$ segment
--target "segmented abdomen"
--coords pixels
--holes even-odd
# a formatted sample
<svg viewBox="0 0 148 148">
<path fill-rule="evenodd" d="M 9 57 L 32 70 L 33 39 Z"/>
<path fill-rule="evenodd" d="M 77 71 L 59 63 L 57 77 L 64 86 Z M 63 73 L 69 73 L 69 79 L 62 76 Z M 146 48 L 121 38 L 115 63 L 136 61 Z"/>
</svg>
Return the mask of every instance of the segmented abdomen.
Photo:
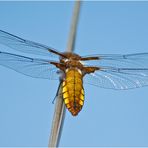
<svg viewBox="0 0 148 148">
<path fill-rule="evenodd" d="M 84 102 L 84 91 L 83 86 L 82 75 L 80 71 L 76 69 L 68 69 L 66 72 L 66 76 L 64 81 L 63 82 L 63 88 L 62 90 L 64 102 L 67 108 L 71 113 L 74 117 L 75 116 L 79 113 L 83 106 Z"/>
</svg>

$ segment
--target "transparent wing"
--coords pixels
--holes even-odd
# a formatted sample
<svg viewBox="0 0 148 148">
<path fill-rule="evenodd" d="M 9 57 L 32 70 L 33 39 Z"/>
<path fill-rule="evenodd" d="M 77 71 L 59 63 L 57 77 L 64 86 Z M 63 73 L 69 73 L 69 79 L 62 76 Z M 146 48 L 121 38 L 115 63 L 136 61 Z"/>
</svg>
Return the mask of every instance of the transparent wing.
<svg viewBox="0 0 148 148">
<path fill-rule="evenodd" d="M 96 57 L 99 59 L 95 60 L 90 60 L 83 62 L 85 61 L 81 61 L 86 65 L 90 66 L 107 67 L 116 67 L 121 68 L 125 67 L 125 68 L 129 67 L 133 68 L 133 67 L 137 68 L 138 67 L 148 67 L 148 53 L 138 53 L 134 54 L 129 54 L 125 55 L 115 54 L 109 54 L 99 55 L 85 56 L 85 58 L 88 57 Z M 84 58 L 83 56 L 82 58 Z"/>
<path fill-rule="evenodd" d="M 57 73 L 57 69 L 54 65 L 50 64 L 50 61 L 41 59 L 33 58 L 31 58 L 14 54 L 4 52 L 0 52 L 0 65 L 10 68 L 16 71 L 25 75 L 30 76 L 35 78 L 52 79 L 58 79 L 59 77 Z"/>
<path fill-rule="evenodd" d="M 119 55 L 100 55 L 98 59 L 99 60 L 92 61 L 88 61 L 89 65 L 91 62 L 91 65 L 95 66 L 100 67 L 100 70 L 96 71 L 96 72 L 89 75 L 86 75 L 86 77 L 84 77 L 84 81 L 87 83 L 101 87 L 105 88 L 116 89 L 128 89 L 140 87 L 148 85 L 148 53 L 139 53 L 139 54 Z"/>
<path fill-rule="evenodd" d="M 56 50 L 50 47 L 43 45 L 42 44 L 27 40 L 21 38 L 11 34 L 4 31 L 0 30 L 0 44 L 2 44 L 15 50 L 26 53 L 39 55 L 43 55 L 51 57 L 58 57 L 57 55 L 49 51 L 53 50 L 56 51 Z"/>
</svg>

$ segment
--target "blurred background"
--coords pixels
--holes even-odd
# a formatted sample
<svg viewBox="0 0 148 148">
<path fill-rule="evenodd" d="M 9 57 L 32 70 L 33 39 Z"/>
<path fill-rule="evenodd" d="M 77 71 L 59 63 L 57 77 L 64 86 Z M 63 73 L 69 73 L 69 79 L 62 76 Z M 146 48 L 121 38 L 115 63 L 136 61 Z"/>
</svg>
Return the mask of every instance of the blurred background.
<svg viewBox="0 0 148 148">
<path fill-rule="evenodd" d="M 75 146 L 130 146 L 148 146 L 148 87 L 130 90 L 119 91 L 106 89 L 84 84 L 85 92 L 85 104 L 78 116 L 74 117 L 67 111 L 61 139 L 60 146 L 66 147 Z M 28 77 L 7 68 L 0 66 L 0 146 L 6 146 L 10 147 L 21 146 L 34 146 L 47 147 L 54 109 L 52 102 L 55 96 L 59 82 L 55 81 L 45 80 Z M 117 2 L 100 2 L 84 2 L 82 4 L 78 29 L 75 52 L 81 55 L 100 54 L 106 53 L 111 54 L 117 53 L 120 54 L 125 54 L 143 52 L 148 52 L 148 2 Z M 0 2 L 0 29 L 8 32 L 23 38 L 44 44 L 54 48 L 60 51 L 65 51 L 70 25 L 74 2 L 47 2 Z M 8 49 L 1 45 L 0 51 L 16 52 Z"/>
</svg>

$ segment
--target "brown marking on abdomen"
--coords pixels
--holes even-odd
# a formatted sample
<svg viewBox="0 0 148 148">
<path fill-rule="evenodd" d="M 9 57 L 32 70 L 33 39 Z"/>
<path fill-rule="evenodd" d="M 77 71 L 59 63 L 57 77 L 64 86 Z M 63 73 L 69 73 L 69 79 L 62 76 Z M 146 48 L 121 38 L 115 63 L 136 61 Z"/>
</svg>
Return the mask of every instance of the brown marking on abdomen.
<svg viewBox="0 0 148 148">
<path fill-rule="evenodd" d="M 75 116 L 79 113 L 83 106 L 84 102 L 84 93 L 83 82 L 82 77 L 83 77 L 81 73 L 80 73 L 78 69 L 72 68 L 71 68 L 66 71 L 66 76 L 64 81 L 63 82 L 62 86 L 63 86 L 62 90 L 64 102 L 66 106 L 66 108 L 70 111 L 73 116 Z"/>
</svg>

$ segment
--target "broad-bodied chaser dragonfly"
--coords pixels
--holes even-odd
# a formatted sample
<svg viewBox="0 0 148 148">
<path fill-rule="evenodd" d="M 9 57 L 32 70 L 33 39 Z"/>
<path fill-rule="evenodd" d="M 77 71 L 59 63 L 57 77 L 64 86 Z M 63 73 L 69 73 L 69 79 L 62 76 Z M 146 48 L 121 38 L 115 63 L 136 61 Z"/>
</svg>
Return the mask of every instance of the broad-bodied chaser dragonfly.
<svg viewBox="0 0 148 148">
<path fill-rule="evenodd" d="M 11 34 L 4 31 L 0 30 L 0 43 L 8 47 L 21 52 L 37 55 L 45 56 L 45 58 L 34 58 L 30 56 L 24 56 L 0 51 L 0 65 L 4 66 L 31 77 L 47 79 L 61 79 L 62 91 L 63 99 L 66 106 L 73 116 L 75 116 L 79 113 L 83 106 L 84 102 L 84 93 L 83 82 L 85 82 L 100 87 L 121 90 L 135 88 L 144 86 L 148 85 L 148 53 L 140 53 L 123 55 L 115 54 L 109 54 L 86 56 L 81 56 L 75 53 L 61 52 L 47 46 L 32 41 L 26 40 Z"/>
</svg>

